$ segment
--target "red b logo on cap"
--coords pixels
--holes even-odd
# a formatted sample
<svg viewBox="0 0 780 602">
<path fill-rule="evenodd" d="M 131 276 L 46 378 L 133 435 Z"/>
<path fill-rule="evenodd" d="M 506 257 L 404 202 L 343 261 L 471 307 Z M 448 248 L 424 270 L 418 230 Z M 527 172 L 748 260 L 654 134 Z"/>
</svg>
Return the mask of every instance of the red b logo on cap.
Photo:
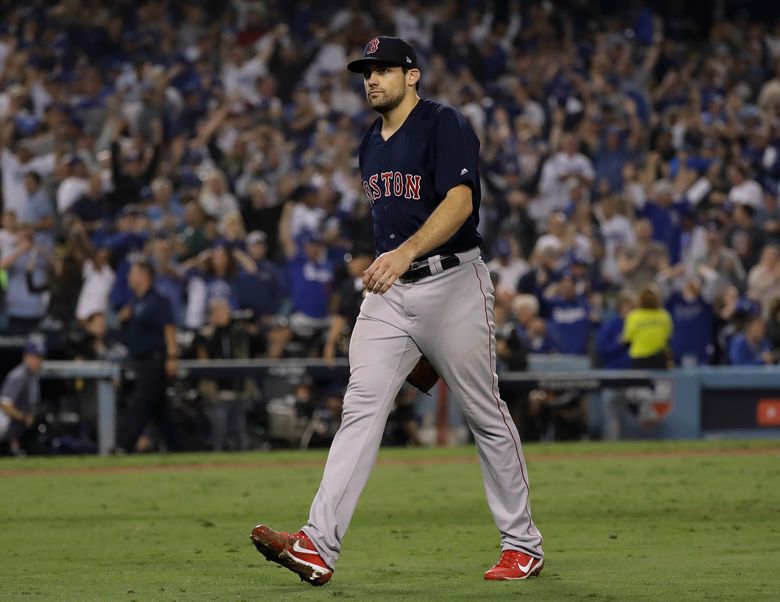
<svg viewBox="0 0 780 602">
<path fill-rule="evenodd" d="M 379 45 L 379 39 L 377 38 L 373 38 L 367 45 L 366 50 L 366 54 L 371 54 L 375 53 L 378 49 Z"/>
</svg>

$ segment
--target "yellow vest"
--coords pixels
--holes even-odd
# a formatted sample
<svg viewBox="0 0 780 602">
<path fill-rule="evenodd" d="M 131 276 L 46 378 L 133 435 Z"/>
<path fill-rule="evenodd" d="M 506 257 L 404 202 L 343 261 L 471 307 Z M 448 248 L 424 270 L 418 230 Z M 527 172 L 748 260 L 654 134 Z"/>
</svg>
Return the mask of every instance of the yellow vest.
<svg viewBox="0 0 780 602">
<path fill-rule="evenodd" d="M 671 315 L 664 309 L 645 309 L 639 308 L 631 311 L 625 319 L 622 339 L 630 344 L 629 353 L 630 358 L 643 358 L 655 355 L 667 347 L 673 329 Z"/>
</svg>

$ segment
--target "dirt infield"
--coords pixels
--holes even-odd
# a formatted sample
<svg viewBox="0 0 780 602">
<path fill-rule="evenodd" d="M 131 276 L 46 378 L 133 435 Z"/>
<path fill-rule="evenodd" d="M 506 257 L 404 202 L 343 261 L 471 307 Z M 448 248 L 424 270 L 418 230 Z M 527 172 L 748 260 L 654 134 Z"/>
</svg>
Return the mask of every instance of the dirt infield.
<svg viewBox="0 0 780 602">
<path fill-rule="evenodd" d="M 0 469 L 0 478 L 12 477 L 61 476 L 91 474 L 102 475 L 142 473 L 161 473 L 210 470 L 317 468 L 324 466 L 324 458 L 316 460 L 305 459 L 297 460 L 244 462 L 160 464 L 154 465 L 68 467 L 58 468 Z M 575 452 L 529 454 L 525 457 L 531 463 L 554 461 L 656 459 L 664 458 L 764 456 L 780 455 L 780 447 L 765 447 L 767 448 L 727 449 L 687 449 L 647 451 Z M 477 464 L 477 454 L 446 457 L 389 458 L 379 459 L 377 464 L 385 466 L 418 465 Z"/>
</svg>

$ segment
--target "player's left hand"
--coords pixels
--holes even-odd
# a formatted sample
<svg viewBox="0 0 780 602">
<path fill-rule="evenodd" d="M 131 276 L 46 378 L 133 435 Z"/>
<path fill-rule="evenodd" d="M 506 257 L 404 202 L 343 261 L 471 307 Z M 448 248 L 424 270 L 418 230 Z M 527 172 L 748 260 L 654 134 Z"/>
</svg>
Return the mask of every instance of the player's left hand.
<svg viewBox="0 0 780 602">
<path fill-rule="evenodd" d="M 368 292 L 379 294 L 385 293 L 402 274 L 407 271 L 414 258 L 409 256 L 405 250 L 400 247 L 394 250 L 384 253 L 375 259 L 371 265 L 363 274 L 363 285 Z"/>
</svg>

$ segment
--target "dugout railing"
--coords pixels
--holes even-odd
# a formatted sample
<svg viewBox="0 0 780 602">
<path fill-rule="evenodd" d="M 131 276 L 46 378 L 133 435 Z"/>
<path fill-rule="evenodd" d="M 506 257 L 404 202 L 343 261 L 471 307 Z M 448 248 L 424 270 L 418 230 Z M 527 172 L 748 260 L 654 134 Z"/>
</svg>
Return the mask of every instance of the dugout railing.
<svg viewBox="0 0 780 602">
<path fill-rule="evenodd" d="M 666 371 L 600 370 L 584 369 L 588 358 L 539 356 L 532 358 L 528 372 L 504 372 L 500 374 L 501 392 L 510 395 L 539 390 L 556 391 L 577 390 L 590 397 L 589 412 L 592 424 L 600 421 L 600 401 L 605 391 L 645 392 L 640 396 L 656 410 L 655 420 L 643 425 L 638 435 L 655 438 L 688 439 L 706 437 L 780 437 L 780 367 L 694 367 Z M 180 377 L 190 379 L 243 376 L 299 379 L 303 376 L 345 384 L 349 371 L 346 359 L 339 359 L 331 365 L 319 359 L 288 359 L 282 360 L 182 360 L 179 364 Z M 98 454 L 107 455 L 116 445 L 117 398 L 113 383 L 121 376 L 121 365 L 108 362 L 45 361 L 41 378 L 70 379 L 93 379 L 97 381 L 97 408 Z"/>
</svg>

